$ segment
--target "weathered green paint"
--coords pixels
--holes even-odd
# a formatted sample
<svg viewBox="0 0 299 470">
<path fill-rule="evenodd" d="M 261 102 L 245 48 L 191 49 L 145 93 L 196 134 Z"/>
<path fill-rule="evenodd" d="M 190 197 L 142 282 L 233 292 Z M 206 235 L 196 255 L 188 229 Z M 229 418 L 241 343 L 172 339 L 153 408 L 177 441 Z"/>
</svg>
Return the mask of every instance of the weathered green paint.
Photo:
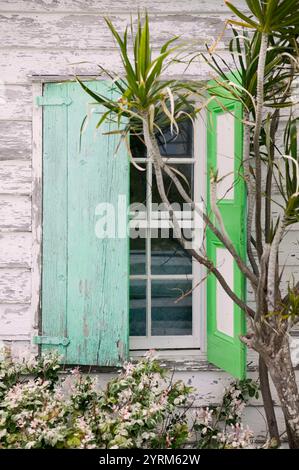
<svg viewBox="0 0 299 470">
<path fill-rule="evenodd" d="M 208 159 L 207 183 L 208 193 L 208 209 L 210 214 L 210 185 L 209 178 L 211 169 L 217 169 L 217 115 L 224 112 L 228 111 L 234 114 L 234 130 L 235 134 L 234 149 L 234 177 L 235 183 L 233 200 L 223 199 L 218 202 L 218 206 L 222 215 L 226 229 L 239 253 L 243 259 L 246 259 L 245 232 L 245 214 L 246 202 L 244 181 L 241 175 L 242 149 L 242 137 L 243 133 L 242 124 L 242 106 L 237 102 L 232 100 L 228 98 L 218 98 L 210 103 L 208 109 L 207 149 Z M 244 314 L 238 306 L 234 305 L 234 337 L 229 336 L 217 330 L 216 319 L 216 288 L 217 282 L 215 277 L 210 273 L 207 283 L 207 323 L 208 345 L 208 360 L 238 378 L 244 378 L 246 373 L 246 349 L 239 339 L 239 335 L 245 332 L 245 321 Z M 216 247 L 223 247 L 216 236 L 208 229 L 207 234 L 207 250 L 208 256 L 216 265 Z M 245 298 L 245 279 L 234 262 L 234 292 L 243 299 Z"/>
<path fill-rule="evenodd" d="M 128 330 L 129 254 L 127 237 L 98 239 L 94 230 L 101 215 L 94 213 L 98 204 L 110 202 L 117 213 L 118 195 L 125 195 L 128 201 L 129 189 L 129 162 L 125 146 L 121 145 L 115 156 L 115 150 L 119 140 L 119 135 L 104 136 L 103 132 L 114 130 L 117 125 L 106 123 L 97 131 L 96 124 L 103 110 L 97 105 L 95 113 L 91 113 L 79 146 L 81 125 L 84 117 L 88 111 L 91 100 L 77 83 L 70 82 L 61 84 L 46 84 L 44 92 L 44 151 L 43 174 L 43 261 L 42 292 L 42 335 L 69 338 L 69 345 L 57 347 L 67 364 L 118 365 L 128 356 Z M 106 83 L 98 81 L 91 84 L 94 90 L 103 94 L 112 92 Z M 122 210 L 122 215 L 126 220 L 126 210 Z M 41 349 L 49 349 L 50 345 L 43 345 Z"/>
<path fill-rule="evenodd" d="M 36 104 L 39 106 L 55 106 L 66 105 L 70 105 L 72 102 L 71 98 L 67 97 L 39 96 L 36 99 Z"/>
<path fill-rule="evenodd" d="M 33 342 L 34 344 L 43 345 L 57 345 L 66 346 L 69 344 L 70 340 L 67 338 L 63 337 L 43 336 L 37 336 L 33 337 Z"/>
</svg>

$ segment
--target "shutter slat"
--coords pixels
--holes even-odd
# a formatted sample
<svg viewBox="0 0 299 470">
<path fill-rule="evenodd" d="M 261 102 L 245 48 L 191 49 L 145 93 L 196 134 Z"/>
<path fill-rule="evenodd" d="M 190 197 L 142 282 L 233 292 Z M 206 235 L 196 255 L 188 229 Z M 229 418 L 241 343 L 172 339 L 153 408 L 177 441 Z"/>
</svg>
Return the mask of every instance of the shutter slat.
<svg viewBox="0 0 299 470">
<path fill-rule="evenodd" d="M 42 272 L 42 336 L 61 337 L 67 336 L 66 330 L 67 320 L 66 312 L 67 292 L 67 191 L 66 183 L 67 179 L 67 156 L 68 152 L 67 123 L 67 106 L 48 106 L 43 109 L 43 209 L 42 244 L 43 250 L 42 261 L 43 265 Z M 45 85 L 45 98 L 64 100 L 68 98 L 68 90 L 66 86 L 61 84 Z M 56 347 L 60 355 L 65 355 L 65 347 Z M 42 350 L 52 349 L 50 345 L 42 345 Z"/>
</svg>

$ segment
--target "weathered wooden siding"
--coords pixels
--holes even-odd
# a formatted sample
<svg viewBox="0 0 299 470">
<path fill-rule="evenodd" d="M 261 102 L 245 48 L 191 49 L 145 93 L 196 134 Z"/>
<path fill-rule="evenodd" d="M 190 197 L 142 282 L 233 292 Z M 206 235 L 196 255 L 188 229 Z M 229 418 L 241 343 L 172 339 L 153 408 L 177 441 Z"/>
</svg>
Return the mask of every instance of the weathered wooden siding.
<svg viewBox="0 0 299 470">
<path fill-rule="evenodd" d="M 147 8 L 152 13 L 175 13 L 200 13 L 211 13 L 224 14 L 228 12 L 224 0 L 190 0 L 182 5 L 180 2 L 168 0 L 74 0 L 3 0 L 0 2 L 2 12 L 9 12 L 18 13 L 22 12 L 41 13 L 59 13 L 63 12 L 84 14 L 85 13 L 93 13 L 99 15 L 116 13 L 120 15 L 122 14 L 135 13 L 139 9 Z M 234 0 L 234 5 L 244 8 L 244 0 Z M 23 7 L 26 3 L 26 8 Z"/>
<path fill-rule="evenodd" d="M 40 49 L 42 43 L 47 50 L 54 48 L 65 50 L 74 49 L 82 51 L 87 50 L 115 50 L 115 43 L 107 27 L 103 17 L 95 14 L 85 12 L 83 15 L 63 13 L 56 14 L 39 13 L 35 14 L 29 13 L 18 14 L 4 13 L 0 16 L 0 25 L 3 37 L 2 42 L 2 47 L 14 47 L 16 35 L 19 39 L 18 48 L 26 47 L 29 42 L 32 49 Z M 155 35 L 154 47 L 157 48 L 169 38 L 169 32 L 173 30 L 173 24 L 179 25 L 182 40 L 196 41 L 203 49 L 205 42 L 210 42 L 223 31 L 223 16 L 230 17 L 229 13 L 221 16 L 212 13 L 208 14 L 188 13 L 180 12 L 173 14 L 165 13 L 155 13 L 151 20 L 151 27 Z M 127 23 L 127 15 L 108 14 L 117 29 L 123 31 Z M 218 45 L 223 47 L 223 41 Z M 228 35 L 228 29 L 225 34 Z"/>
<path fill-rule="evenodd" d="M 118 26 L 122 26 L 137 9 L 147 8 L 152 18 L 153 40 L 157 46 L 175 32 L 184 39 L 192 40 L 196 51 L 203 50 L 205 42 L 211 43 L 222 30 L 228 15 L 224 0 L 191 0 L 184 2 L 168 0 L 78 0 L 0 0 L 0 148 L 0 342 L 11 346 L 13 356 L 17 357 L 30 352 L 30 338 L 37 322 L 36 314 L 40 289 L 38 273 L 39 251 L 36 244 L 40 239 L 40 216 L 38 204 L 40 189 L 40 149 L 32 147 L 32 134 L 38 135 L 40 111 L 33 107 L 31 75 L 71 76 L 76 73 L 94 75 L 99 71 L 96 64 L 100 63 L 108 68 L 121 70 L 121 63 L 114 44 L 104 24 L 103 15 L 110 15 Z M 227 379 L 221 372 L 211 371 L 191 372 L 180 372 L 183 378 L 193 380 L 202 392 L 201 401 L 216 401 Z M 294 272 L 299 277 L 299 231 L 291 230 L 281 247 L 281 263 L 287 260 L 286 273 L 289 278 Z M 199 61 L 194 61 L 188 71 L 188 77 L 209 78 L 209 70 L 205 64 Z M 264 422 L 253 408 L 248 411 L 249 421 L 257 423 L 256 427 L 264 430 Z M 180 75 L 186 66 L 177 64 L 169 70 L 169 74 Z M 229 57 L 224 47 L 228 38 L 227 33 L 219 45 L 225 59 Z M 235 0 L 234 4 L 244 8 L 245 0 Z M 34 113 L 37 119 L 32 130 L 32 117 Z"/>
</svg>

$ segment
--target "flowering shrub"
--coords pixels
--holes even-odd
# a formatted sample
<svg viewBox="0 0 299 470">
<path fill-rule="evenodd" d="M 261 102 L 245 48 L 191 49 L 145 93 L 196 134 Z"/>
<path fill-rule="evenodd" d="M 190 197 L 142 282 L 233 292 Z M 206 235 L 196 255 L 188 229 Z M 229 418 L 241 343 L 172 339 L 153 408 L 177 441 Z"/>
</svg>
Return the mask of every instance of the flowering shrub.
<svg viewBox="0 0 299 470">
<path fill-rule="evenodd" d="M 52 353 L 30 362 L 17 364 L 8 359 L 0 363 L 0 448 L 179 448 L 187 444 L 192 437 L 196 437 L 196 446 L 200 448 L 207 447 L 248 447 L 252 441 L 252 432 L 242 429 L 241 412 L 251 389 L 257 394 L 255 383 L 243 382 L 233 385 L 225 392 L 221 407 L 197 410 L 190 427 L 190 409 L 193 390 L 181 381 L 174 382 L 167 380 L 166 372 L 149 352 L 144 359 L 136 364 L 127 363 L 119 375 L 108 383 L 105 390 L 99 390 L 94 379 L 89 376 L 82 376 L 76 368 L 66 378 L 59 380 L 59 357 Z"/>
<path fill-rule="evenodd" d="M 197 413 L 193 425 L 193 429 L 196 435 L 196 440 L 199 448 L 249 448 L 253 447 L 253 433 L 247 426 L 244 430 L 242 423 L 242 413 L 250 397 L 258 398 L 258 384 L 251 379 L 247 379 L 233 383 L 226 389 L 220 406 L 208 407 L 200 409 Z"/>
</svg>

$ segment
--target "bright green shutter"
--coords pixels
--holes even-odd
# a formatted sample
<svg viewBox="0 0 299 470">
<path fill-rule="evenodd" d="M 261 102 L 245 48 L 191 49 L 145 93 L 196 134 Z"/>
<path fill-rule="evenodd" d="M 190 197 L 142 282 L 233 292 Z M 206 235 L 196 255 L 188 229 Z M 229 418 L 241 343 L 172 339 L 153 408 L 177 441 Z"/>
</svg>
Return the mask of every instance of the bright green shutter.
<svg viewBox="0 0 299 470">
<path fill-rule="evenodd" d="M 99 203 L 111 203 L 118 218 L 118 196 L 123 198 L 120 208 L 121 217 L 126 220 L 126 209 L 123 205 L 125 196 L 128 201 L 129 185 L 129 162 L 124 144 L 115 152 L 119 139 L 118 135 L 103 135 L 104 132 L 115 130 L 117 125 L 106 123 L 97 131 L 96 125 L 104 109 L 96 105 L 92 114 L 89 104 L 91 100 L 78 83 L 47 84 L 39 104 L 43 106 L 43 138 L 44 142 L 43 163 L 43 235 L 41 335 L 35 339 L 43 350 L 56 348 L 64 357 L 64 362 L 70 364 L 105 365 L 119 365 L 128 355 L 128 295 L 129 287 L 128 258 L 129 254 L 127 237 L 117 238 L 118 225 L 115 221 L 116 238 L 97 238 L 95 229 L 100 217 L 95 211 Z M 106 82 L 92 82 L 91 87 L 102 94 L 111 93 Z M 80 141 L 80 128 L 89 108 L 89 117 Z"/>
<path fill-rule="evenodd" d="M 207 120 L 207 166 L 208 210 L 211 214 L 210 201 L 210 171 L 218 170 L 218 177 L 224 177 L 222 181 L 218 186 L 217 199 L 226 229 L 239 253 L 245 260 L 245 212 L 246 204 L 244 182 L 241 174 L 242 152 L 242 107 L 239 103 L 230 99 L 228 94 L 228 98 L 217 98 L 209 104 Z M 245 323 L 244 314 L 239 307 L 232 303 L 213 274 L 209 274 L 207 284 L 207 320 L 208 342 L 208 360 L 238 378 L 244 378 L 246 371 L 246 351 L 238 336 L 245 331 Z M 245 280 L 229 253 L 214 234 L 208 229 L 207 234 L 207 255 L 220 270 L 235 293 L 241 298 L 245 299 Z M 214 223 L 216 219 L 212 216 Z"/>
</svg>

